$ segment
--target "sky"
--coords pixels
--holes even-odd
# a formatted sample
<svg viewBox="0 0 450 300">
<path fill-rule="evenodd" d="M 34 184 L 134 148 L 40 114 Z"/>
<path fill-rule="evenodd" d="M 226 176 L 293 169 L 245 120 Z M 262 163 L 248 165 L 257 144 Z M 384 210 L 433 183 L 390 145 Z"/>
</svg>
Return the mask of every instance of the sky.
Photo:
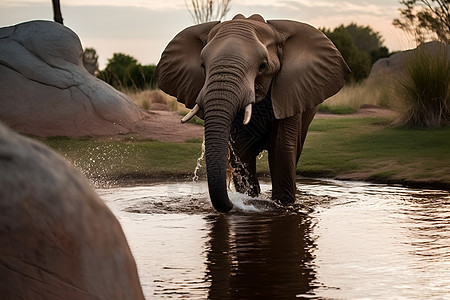
<svg viewBox="0 0 450 300">
<path fill-rule="evenodd" d="M 159 60 L 161 54 L 168 42 L 179 32 L 194 23 L 186 7 L 184 0 L 76 0 L 60 0 L 64 25 L 73 30 L 79 37 L 84 48 L 94 48 L 99 56 L 100 69 L 104 68 L 114 53 L 122 53 L 130 55 L 137 59 L 141 64 L 156 64 Z M 405 50 L 415 46 L 410 37 L 392 25 L 392 20 L 399 16 L 400 0 L 376 0 L 372 1 L 350 0 L 232 0 L 230 10 L 224 20 L 228 20 L 240 12 L 247 17 L 255 13 L 261 14 L 266 20 L 275 19 L 289 19 L 307 23 L 318 28 L 334 28 L 341 25 L 347 25 L 353 22 L 360 26 L 369 26 L 383 37 L 385 46 L 391 51 Z M 26 21 L 39 19 L 53 20 L 52 0 L 0 0 L 0 27 L 10 26 Z"/>
</svg>

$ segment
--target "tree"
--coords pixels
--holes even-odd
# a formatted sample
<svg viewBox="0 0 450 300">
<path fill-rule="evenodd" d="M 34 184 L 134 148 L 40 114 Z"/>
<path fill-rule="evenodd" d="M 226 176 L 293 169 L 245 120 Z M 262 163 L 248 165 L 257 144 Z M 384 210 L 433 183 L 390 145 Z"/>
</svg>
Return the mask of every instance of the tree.
<svg viewBox="0 0 450 300">
<path fill-rule="evenodd" d="M 347 81 L 354 82 L 358 82 L 366 78 L 370 72 L 371 64 L 371 59 L 369 54 L 358 49 L 355 44 L 352 37 L 347 30 L 342 24 L 341 26 L 336 28 L 332 31 L 328 29 L 321 29 L 327 36 L 335 45 L 341 53 L 343 57 L 349 66 L 352 71 L 349 77 L 348 75 Z"/>
<path fill-rule="evenodd" d="M 194 22 L 198 24 L 207 22 L 215 20 L 222 20 L 229 11 L 230 7 L 231 0 L 190 0 L 190 6 L 188 0 L 185 0 L 185 4 Z"/>
<path fill-rule="evenodd" d="M 345 28 L 352 38 L 354 42 L 356 47 L 361 51 L 369 53 L 372 51 L 376 50 L 382 46 L 383 42 L 382 38 L 378 32 L 374 32 L 372 28 L 368 26 L 365 27 L 356 25 L 355 23 L 350 23 L 352 24 L 346 26 Z"/>
<path fill-rule="evenodd" d="M 127 87 L 132 86 L 130 73 L 131 69 L 137 65 L 137 60 L 134 58 L 128 55 L 120 53 L 114 53 L 112 58 L 108 59 L 108 63 L 105 69 L 99 73 L 99 77 L 117 89 L 123 89 Z"/>
<path fill-rule="evenodd" d="M 383 46 L 383 39 L 381 35 L 377 32 L 373 31 L 372 27 L 366 26 L 359 26 L 352 22 L 351 24 L 345 27 L 345 28 L 352 38 L 355 45 L 360 51 L 364 52 L 369 54 L 371 58 L 371 64 L 372 64 L 381 58 L 389 56 L 389 50 Z"/>
<path fill-rule="evenodd" d="M 371 59 L 371 63 L 372 65 L 378 60 L 382 58 L 388 57 L 391 55 L 388 48 L 384 46 L 381 46 L 381 47 L 375 50 L 372 50 L 370 53 Z"/>
<path fill-rule="evenodd" d="M 90 74 L 95 75 L 97 74 L 99 70 L 98 69 L 99 65 L 98 64 L 98 56 L 95 49 L 93 48 L 86 48 L 83 53 L 83 64 L 85 68 Z"/>
<path fill-rule="evenodd" d="M 450 42 L 450 12 L 449 8 L 450 0 L 403 0 L 399 2 L 405 7 L 399 9 L 401 17 L 393 20 L 393 25 L 413 35 L 418 44 L 437 38 L 441 41 L 448 43 Z"/>
<path fill-rule="evenodd" d="M 60 1 L 58 0 L 52 0 L 52 3 L 54 15 L 54 21 L 58 23 L 63 24 L 63 20 L 60 7 Z"/>
<path fill-rule="evenodd" d="M 389 56 L 389 50 L 383 46 L 383 40 L 380 34 L 368 26 L 364 27 L 352 23 L 346 26 L 342 25 L 333 30 L 321 28 L 321 29 L 336 46 L 348 64 L 352 71 L 351 75 L 348 77 L 348 81 L 353 82 L 358 82 L 364 79 L 369 75 L 372 64 L 378 59 Z"/>
<path fill-rule="evenodd" d="M 112 58 L 108 60 L 108 63 L 105 69 L 99 73 L 98 77 L 117 89 L 121 90 L 130 89 L 142 90 L 148 88 L 155 88 L 156 84 L 154 77 L 154 73 L 156 66 L 153 65 L 143 66 L 133 57 L 122 53 L 114 53 Z"/>
</svg>

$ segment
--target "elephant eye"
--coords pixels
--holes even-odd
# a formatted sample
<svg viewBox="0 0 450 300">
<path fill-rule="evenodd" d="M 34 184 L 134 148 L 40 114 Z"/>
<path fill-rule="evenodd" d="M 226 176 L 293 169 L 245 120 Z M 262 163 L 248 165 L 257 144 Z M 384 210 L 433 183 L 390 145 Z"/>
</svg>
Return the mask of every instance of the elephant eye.
<svg viewBox="0 0 450 300">
<path fill-rule="evenodd" d="M 262 73 L 268 69 L 268 65 L 267 61 L 262 62 L 259 66 L 259 73 Z"/>
<path fill-rule="evenodd" d="M 201 66 L 203 74 L 204 75 L 206 76 L 206 68 L 204 62 L 201 62 Z"/>
</svg>

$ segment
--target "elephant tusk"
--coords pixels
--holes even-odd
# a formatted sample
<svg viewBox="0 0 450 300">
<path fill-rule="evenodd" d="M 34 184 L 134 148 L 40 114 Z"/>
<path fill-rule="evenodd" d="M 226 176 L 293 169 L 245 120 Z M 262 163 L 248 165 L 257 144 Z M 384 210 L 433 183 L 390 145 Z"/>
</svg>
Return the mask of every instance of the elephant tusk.
<svg viewBox="0 0 450 300">
<path fill-rule="evenodd" d="M 200 110 L 200 107 L 197 103 L 192 110 L 181 119 L 181 123 L 185 123 L 187 122 L 195 116 Z"/>
<path fill-rule="evenodd" d="M 252 113 L 252 105 L 251 103 L 249 104 L 245 107 L 245 112 L 244 117 L 243 124 L 246 125 L 250 122 Z"/>
</svg>

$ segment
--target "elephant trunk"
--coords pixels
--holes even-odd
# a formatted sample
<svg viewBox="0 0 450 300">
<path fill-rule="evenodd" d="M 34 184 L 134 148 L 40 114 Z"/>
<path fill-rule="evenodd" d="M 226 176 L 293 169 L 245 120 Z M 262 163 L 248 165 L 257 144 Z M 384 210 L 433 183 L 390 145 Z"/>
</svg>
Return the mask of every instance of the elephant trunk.
<svg viewBox="0 0 450 300">
<path fill-rule="evenodd" d="M 236 61 L 234 67 L 227 66 L 222 62 L 211 69 L 207 80 L 208 84 L 205 88 L 204 93 L 202 98 L 203 102 L 205 126 L 205 154 L 208 185 L 210 197 L 213 205 L 216 210 L 220 212 L 228 212 L 234 207 L 228 196 L 227 189 L 227 171 L 228 145 L 231 125 L 239 110 L 247 106 L 254 98 L 254 91 L 243 83 L 243 78 L 246 73 L 243 65 Z M 226 76 L 224 76 L 224 70 L 226 70 Z"/>
<path fill-rule="evenodd" d="M 209 122 L 205 121 L 205 153 L 208 187 L 211 201 L 215 209 L 220 212 L 227 212 L 232 209 L 233 205 L 228 197 L 227 190 L 226 174 L 227 170 L 227 159 L 229 128 L 224 130 L 208 129 L 212 127 L 207 127 Z"/>
<path fill-rule="evenodd" d="M 205 151 L 206 167 L 208 186 L 211 201 L 215 209 L 220 212 L 229 212 L 233 207 L 227 193 L 227 167 L 228 145 L 231 123 L 234 118 L 235 114 L 224 108 L 222 103 L 212 103 L 216 101 L 208 101 L 205 107 Z"/>
</svg>

